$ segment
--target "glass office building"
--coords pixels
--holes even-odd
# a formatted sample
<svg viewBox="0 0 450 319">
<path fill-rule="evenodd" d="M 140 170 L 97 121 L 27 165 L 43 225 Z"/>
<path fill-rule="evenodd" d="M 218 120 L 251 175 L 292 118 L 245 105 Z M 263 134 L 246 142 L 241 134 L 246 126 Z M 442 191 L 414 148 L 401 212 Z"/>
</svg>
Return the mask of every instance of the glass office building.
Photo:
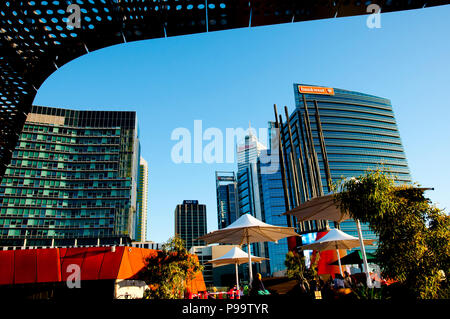
<svg viewBox="0 0 450 319">
<path fill-rule="evenodd" d="M 257 137 L 252 134 L 249 129 L 249 134 L 244 139 L 243 143 L 237 146 L 238 172 L 237 171 L 239 201 L 239 209 L 240 215 L 248 213 L 260 220 L 264 219 L 262 212 L 259 187 L 258 166 L 258 159 L 262 152 L 267 149 L 263 144 L 258 141 Z"/>
<path fill-rule="evenodd" d="M 407 161 L 394 115 L 391 103 L 388 99 L 363 93 L 334 88 L 294 84 L 295 102 L 296 108 L 291 114 L 288 121 L 282 124 L 282 142 L 285 153 L 287 174 L 291 207 L 295 207 L 297 203 L 301 203 L 312 197 L 326 194 L 330 192 L 329 185 L 343 178 L 357 177 L 364 174 L 369 170 L 381 169 L 390 173 L 396 177 L 398 183 L 410 183 L 411 179 Z M 353 221 L 343 221 L 340 226 L 343 231 L 357 237 L 356 225 Z M 300 232 L 309 232 L 321 229 L 321 224 L 308 222 L 301 224 L 299 228 Z M 364 223 L 362 229 L 365 240 L 377 238 Z M 367 251 L 375 250 L 376 246 L 368 246 Z"/>
<path fill-rule="evenodd" d="M 236 175 L 234 172 L 218 171 L 216 174 L 216 190 L 217 202 L 218 224 L 218 229 L 225 228 L 239 218 L 239 207 L 237 185 Z"/>
<path fill-rule="evenodd" d="M 271 157 L 271 150 L 266 155 L 270 157 L 270 161 L 263 159 L 259 161 L 260 170 L 266 166 L 271 165 L 277 165 L 279 169 L 267 174 L 261 173 L 260 176 L 261 193 L 263 209 L 265 218 L 264 222 L 273 225 L 285 227 L 288 227 L 287 217 L 282 215 L 286 210 L 283 187 L 279 165 L 279 157 L 275 156 Z M 288 245 L 287 238 L 279 240 L 277 243 L 271 242 L 265 243 L 266 247 L 269 267 L 268 272 L 273 276 L 285 270 L 286 268 L 284 263 L 288 252 Z"/>
<path fill-rule="evenodd" d="M 104 244 L 112 244 L 134 239 L 135 231 L 137 181 L 139 162 L 139 145 L 136 112 L 82 111 L 38 106 L 34 106 L 28 116 L 11 161 L 1 182 L 0 189 L 0 246 L 53 246 Z"/>
<path fill-rule="evenodd" d="M 187 250 L 194 246 L 201 246 L 205 245 L 205 241 L 195 240 L 207 233 L 207 226 L 206 205 L 202 204 L 199 204 L 197 200 L 184 200 L 182 204 L 177 205 L 175 211 L 175 235 L 179 237 L 185 241 L 185 245 Z"/>
<path fill-rule="evenodd" d="M 244 139 L 243 143 L 237 146 L 237 150 L 238 168 L 237 177 L 239 204 L 239 212 L 240 216 L 247 213 L 262 221 L 265 221 L 262 199 L 261 186 L 261 180 L 259 162 L 259 157 L 267 151 L 267 147 L 258 141 L 257 137 L 252 134 L 251 129 L 249 129 L 249 134 Z M 268 257 L 267 244 L 263 243 L 255 243 L 251 245 L 251 251 L 253 255 L 261 257 Z M 270 272 L 268 262 L 264 261 L 255 266 L 257 272 L 267 276 Z M 244 247 L 245 252 L 248 248 Z"/>
</svg>

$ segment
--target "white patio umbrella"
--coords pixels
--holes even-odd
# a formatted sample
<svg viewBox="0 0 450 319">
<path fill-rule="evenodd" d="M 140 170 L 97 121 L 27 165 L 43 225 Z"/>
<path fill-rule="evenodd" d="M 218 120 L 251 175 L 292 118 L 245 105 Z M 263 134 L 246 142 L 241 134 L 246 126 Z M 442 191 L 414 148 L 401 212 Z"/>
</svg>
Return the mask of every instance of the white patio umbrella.
<svg viewBox="0 0 450 319">
<path fill-rule="evenodd" d="M 222 229 L 211 232 L 196 239 L 199 240 L 204 240 L 207 244 L 216 243 L 239 244 L 237 245 L 247 244 L 250 282 L 252 281 L 251 252 L 250 243 L 270 241 L 275 242 L 283 238 L 293 236 L 299 236 L 295 231 L 293 227 L 284 227 L 267 224 L 257 219 L 249 214 L 245 214 L 227 227 Z"/>
<path fill-rule="evenodd" d="M 229 252 L 218 258 L 209 261 L 206 263 L 210 263 L 216 266 L 222 266 L 226 265 L 235 264 L 236 278 L 236 286 L 239 291 L 239 284 L 238 265 L 248 262 L 248 254 L 238 247 L 233 247 Z M 259 262 L 259 263 L 263 260 L 267 260 L 269 259 L 252 255 L 251 258 L 252 262 Z"/>
<path fill-rule="evenodd" d="M 339 208 L 339 201 L 335 202 L 334 199 L 334 194 L 329 194 L 329 195 L 317 197 L 310 200 L 283 214 L 289 214 L 295 216 L 299 221 L 316 220 L 329 220 L 339 222 L 350 219 L 349 214 Z M 355 219 L 361 250 L 368 286 L 371 287 L 372 283 L 369 276 L 367 258 L 359 219 Z M 433 188 L 417 188 L 424 191 L 427 190 L 433 190 Z"/>
<path fill-rule="evenodd" d="M 286 214 L 294 215 L 297 219 L 302 221 L 311 220 L 329 220 L 339 222 L 350 219 L 349 213 L 341 211 L 338 207 L 338 203 L 334 203 L 334 194 L 330 194 L 328 195 L 313 198 L 285 213 Z"/>
<path fill-rule="evenodd" d="M 350 219 L 349 214 L 339 208 L 339 202 L 334 202 L 334 194 L 329 194 L 329 195 L 317 197 L 310 200 L 287 212 L 283 214 L 294 215 L 299 221 L 316 220 L 329 220 L 339 222 Z M 367 283 L 370 288 L 371 282 L 368 267 L 367 258 L 365 250 L 365 247 L 359 220 L 355 220 L 357 228 L 359 241 L 359 245 L 361 249 L 365 271 L 367 279 Z"/>
<path fill-rule="evenodd" d="M 343 275 L 342 270 L 342 266 L 340 260 L 340 256 L 339 249 L 351 249 L 360 246 L 360 242 L 358 238 L 352 236 L 345 233 L 340 230 L 336 229 L 331 229 L 327 234 L 318 240 L 310 244 L 299 247 L 304 250 L 316 250 L 321 251 L 328 250 L 332 250 L 336 249 L 338 260 L 339 267 L 341 275 Z M 363 240 L 364 244 L 369 245 L 373 243 L 373 240 Z"/>
</svg>

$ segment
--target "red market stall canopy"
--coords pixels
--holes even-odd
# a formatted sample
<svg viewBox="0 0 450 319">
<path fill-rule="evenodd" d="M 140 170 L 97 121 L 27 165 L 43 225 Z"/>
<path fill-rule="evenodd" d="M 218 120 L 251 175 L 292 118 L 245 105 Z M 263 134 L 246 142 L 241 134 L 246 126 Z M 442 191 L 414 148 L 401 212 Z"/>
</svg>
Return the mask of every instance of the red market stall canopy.
<svg viewBox="0 0 450 319">
<path fill-rule="evenodd" d="M 81 280 L 106 280 L 129 279 L 137 279 L 137 274 L 142 270 L 145 265 L 145 258 L 157 255 L 157 250 L 120 246 L 113 247 L 91 247 L 67 248 L 27 249 L 0 251 L 0 285 L 30 284 L 37 283 L 64 282 L 73 273 L 73 269 L 69 266 L 74 264 L 80 266 Z M 193 282 L 188 284 L 192 290 L 196 290 L 205 287 L 203 277 L 201 273 L 194 278 Z"/>
</svg>

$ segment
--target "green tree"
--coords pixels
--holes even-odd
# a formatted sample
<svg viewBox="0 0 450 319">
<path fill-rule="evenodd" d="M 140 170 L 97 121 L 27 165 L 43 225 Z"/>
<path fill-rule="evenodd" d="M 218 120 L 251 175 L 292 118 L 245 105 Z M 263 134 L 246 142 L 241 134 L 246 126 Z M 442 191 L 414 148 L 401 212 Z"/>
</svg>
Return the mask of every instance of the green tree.
<svg viewBox="0 0 450 319">
<path fill-rule="evenodd" d="M 311 265 L 308 269 L 305 262 L 305 257 L 300 255 L 300 254 L 289 251 L 286 255 L 285 263 L 286 269 L 286 276 L 290 279 L 297 280 L 301 287 L 307 292 L 309 291 L 309 281 L 317 279 L 317 270 L 318 256 L 315 260 L 315 263 Z"/>
<path fill-rule="evenodd" d="M 141 280 L 143 280 L 151 287 L 146 293 L 146 297 L 153 299 L 178 299 L 183 298 L 186 284 L 186 281 L 192 280 L 198 272 L 202 271 L 203 267 L 199 264 L 198 259 L 188 253 L 184 245 L 184 241 L 178 237 L 172 237 L 162 246 L 162 250 L 158 251 L 156 255 L 146 259 L 146 265 L 139 275 Z"/>
<path fill-rule="evenodd" d="M 450 255 L 450 217 L 433 205 L 424 195 L 424 190 L 419 188 L 408 185 L 396 186 L 394 178 L 378 170 L 369 172 L 357 179 L 348 179 L 335 188 L 336 192 L 335 199 L 341 209 L 348 211 L 350 216 L 354 219 L 369 223 L 370 228 L 378 235 L 379 241 L 376 256 L 384 276 L 397 281 L 418 298 L 438 298 L 446 295 L 445 287 L 441 280 L 441 271 L 449 275 Z"/>
</svg>

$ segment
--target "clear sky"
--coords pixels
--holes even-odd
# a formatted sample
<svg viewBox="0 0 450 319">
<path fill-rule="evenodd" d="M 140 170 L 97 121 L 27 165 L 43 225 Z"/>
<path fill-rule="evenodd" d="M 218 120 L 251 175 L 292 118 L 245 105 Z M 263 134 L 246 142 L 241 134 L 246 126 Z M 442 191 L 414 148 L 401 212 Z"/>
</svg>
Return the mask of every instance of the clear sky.
<svg viewBox="0 0 450 319">
<path fill-rule="evenodd" d="M 280 110 L 285 104 L 291 112 L 294 107 L 293 83 L 298 82 L 358 91 L 391 99 L 413 179 L 421 185 L 436 188 L 426 194 L 441 208 L 450 209 L 450 179 L 449 166 L 450 144 L 450 5 L 381 15 L 381 29 L 369 29 L 366 25 L 367 16 L 331 19 L 263 27 L 241 29 L 127 43 L 89 53 L 63 66 L 47 79 L 39 90 L 34 102 L 38 105 L 78 109 L 107 110 L 135 110 L 138 114 L 142 154 L 149 164 L 149 188 L 148 239 L 161 243 L 174 235 L 174 208 L 185 199 L 195 199 L 207 205 L 208 231 L 217 230 L 217 212 L 214 174 L 216 170 L 236 170 L 237 164 L 174 164 L 171 159 L 171 151 L 176 142 L 170 139 L 172 131 L 179 127 L 188 128 L 193 134 L 194 120 L 202 120 L 203 130 L 213 126 L 224 131 L 228 128 L 247 128 L 249 121 L 254 128 L 268 127 L 266 122 L 273 119 L 273 104 L 277 104 Z"/>
</svg>

